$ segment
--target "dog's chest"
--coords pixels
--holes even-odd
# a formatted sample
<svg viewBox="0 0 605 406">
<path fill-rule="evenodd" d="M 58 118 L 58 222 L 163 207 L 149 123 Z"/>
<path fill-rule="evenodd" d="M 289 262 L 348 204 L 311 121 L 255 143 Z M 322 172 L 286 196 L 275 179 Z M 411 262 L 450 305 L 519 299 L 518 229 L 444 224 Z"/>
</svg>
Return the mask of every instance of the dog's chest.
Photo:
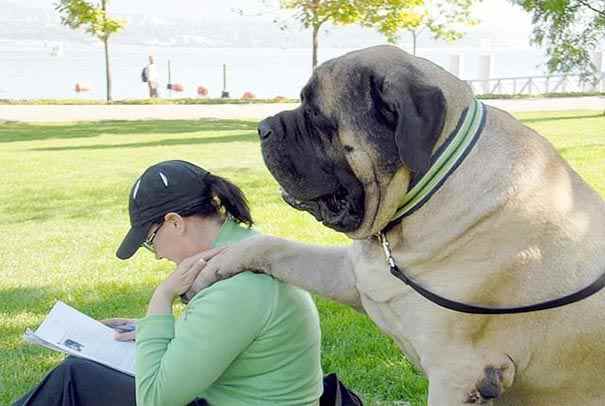
<svg viewBox="0 0 605 406">
<path fill-rule="evenodd" d="M 399 307 L 394 307 L 388 304 L 375 302 L 362 293 L 361 298 L 364 309 L 372 321 L 385 333 L 393 338 L 401 350 L 414 365 L 422 371 L 422 367 L 419 356 L 416 341 L 413 336 L 413 330 L 415 330 L 415 326 L 409 324 L 402 315 Z"/>
<path fill-rule="evenodd" d="M 420 333 L 418 329 L 422 323 L 417 318 L 420 313 L 414 310 L 418 302 L 418 298 L 414 291 L 390 274 L 389 270 L 383 258 L 379 256 L 367 257 L 361 255 L 356 259 L 354 270 L 357 282 L 357 288 L 360 293 L 364 309 L 368 315 L 377 325 L 383 331 L 394 339 L 402 350 L 414 364 L 417 368 L 421 368 L 418 352 L 419 343 L 416 339 L 416 335 Z"/>
<path fill-rule="evenodd" d="M 376 303 L 389 303 L 393 298 L 412 293 L 411 290 L 390 273 L 387 263 L 381 248 L 375 244 L 367 243 L 358 243 L 353 245 L 352 256 L 353 269 L 356 278 L 358 290 L 369 300 Z"/>
</svg>

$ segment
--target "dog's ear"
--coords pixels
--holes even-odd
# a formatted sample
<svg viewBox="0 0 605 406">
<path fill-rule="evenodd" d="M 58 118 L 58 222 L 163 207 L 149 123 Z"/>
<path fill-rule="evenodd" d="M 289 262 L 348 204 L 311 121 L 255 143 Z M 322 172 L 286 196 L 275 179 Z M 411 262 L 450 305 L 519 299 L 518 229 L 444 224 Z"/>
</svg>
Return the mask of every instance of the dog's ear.
<svg viewBox="0 0 605 406">
<path fill-rule="evenodd" d="M 444 125 L 446 110 L 446 101 L 442 92 L 438 87 L 417 82 L 413 77 L 409 78 L 400 72 L 395 76 L 386 78 L 382 83 L 381 90 L 382 100 L 391 114 L 395 136 L 395 141 L 400 159 L 409 170 L 415 173 L 423 173 L 427 171 L 430 165 L 431 153 L 440 135 Z"/>
</svg>

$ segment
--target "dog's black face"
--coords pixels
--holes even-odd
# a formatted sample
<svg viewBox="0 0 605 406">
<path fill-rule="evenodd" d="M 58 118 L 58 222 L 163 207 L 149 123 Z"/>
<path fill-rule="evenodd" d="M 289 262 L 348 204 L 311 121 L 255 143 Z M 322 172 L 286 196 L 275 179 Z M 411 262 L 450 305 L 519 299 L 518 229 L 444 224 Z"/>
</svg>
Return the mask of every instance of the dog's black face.
<svg viewBox="0 0 605 406">
<path fill-rule="evenodd" d="M 357 179 L 345 157 L 347 147 L 338 142 L 338 120 L 333 116 L 329 116 L 323 112 L 319 103 L 316 83 L 318 79 L 315 75 L 301 92 L 301 105 L 297 109 L 280 113 L 263 121 L 259 126 L 263 156 L 266 164 L 272 174 L 281 186 L 284 200 L 295 208 L 308 211 L 320 222 L 342 233 L 357 229 L 363 217 L 364 194 L 362 185 Z"/>
<path fill-rule="evenodd" d="M 414 83 L 414 70 L 407 70 L 408 76 L 396 74 L 396 89 L 389 77 L 390 70 L 401 66 L 387 66 L 361 50 L 324 63 L 314 73 L 301 93 L 301 104 L 296 110 L 284 111 L 259 123 L 262 152 L 267 167 L 281 186 L 284 200 L 295 208 L 308 211 L 319 221 L 334 230 L 347 233 L 354 232 L 364 221 L 368 184 L 372 182 L 379 183 L 377 178 L 391 175 L 405 164 L 413 173 L 427 170 L 432 148 L 443 125 L 445 102 L 440 91 L 433 87 L 421 86 Z M 360 169 L 357 164 L 360 159 L 368 161 L 367 169 Z"/>
</svg>

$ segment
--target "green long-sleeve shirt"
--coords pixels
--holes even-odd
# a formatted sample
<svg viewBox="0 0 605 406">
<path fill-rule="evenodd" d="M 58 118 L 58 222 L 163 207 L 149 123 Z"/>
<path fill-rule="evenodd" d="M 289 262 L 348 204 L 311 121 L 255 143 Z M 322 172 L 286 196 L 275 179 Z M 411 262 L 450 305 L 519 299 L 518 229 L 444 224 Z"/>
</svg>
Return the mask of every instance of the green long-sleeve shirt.
<svg viewBox="0 0 605 406">
<path fill-rule="evenodd" d="M 185 405 L 197 397 L 206 399 L 212 406 L 265 405 L 315 405 L 322 392 L 322 372 L 320 364 L 320 329 L 317 311 L 309 294 L 265 275 L 247 272 L 215 284 L 197 294 L 187 306 L 181 319 L 176 320 L 170 315 L 150 315 L 137 322 L 136 361 L 136 396 L 138 406 L 172 406 Z M 214 245 L 219 246 L 239 241 L 255 233 L 231 220 L 226 220 Z"/>
</svg>

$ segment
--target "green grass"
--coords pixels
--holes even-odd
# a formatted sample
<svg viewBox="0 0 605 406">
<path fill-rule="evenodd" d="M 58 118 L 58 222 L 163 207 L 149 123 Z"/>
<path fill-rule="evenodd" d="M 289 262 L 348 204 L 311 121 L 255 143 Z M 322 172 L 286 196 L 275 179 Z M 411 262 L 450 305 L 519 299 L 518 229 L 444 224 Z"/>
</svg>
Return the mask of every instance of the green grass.
<svg viewBox="0 0 605 406">
<path fill-rule="evenodd" d="M 254 122 L 234 121 L 163 121 L 113 122 L 41 125 L 5 123 L 0 126 L 0 160 L 2 171 L 0 186 L 0 384 L 0 404 L 7 404 L 35 384 L 62 356 L 49 350 L 23 344 L 20 336 L 27 327 L 37 327 L 56 299 L 60 299 L 99 319 L 115 316 L 142 316 L 154 287 L 173 269 L 169 263 L 156 261 L 144 252 L 127 262 L 118 261 L 114 255 L 116 245 L 128 227 L 126 200 L 131 183 L 145 167 L 161 160 L 182 159 L 193 161 L 238 183 L 249 197 L 260 230 L 266 233 L 322 244 L 348 244 L 346 238 L 316 224 L 310 216 L 290 209 L 279 198 L 277 185 L 262 164 Z M 323 334 L 323 364 L 325 372 L 336 371 L 348 385 L 371 400 L 407 399 L 412 405 L 425 405 L 427 382 L 402 356 L 390 339 L 381 334 L 368 318 L 340 305 L 318 298 Z M 605 196 L 605 117 L 596 112 L 526 113 L 519 116 L 529 125 L 547 136 L 588 182 Z"/>
</svg>

